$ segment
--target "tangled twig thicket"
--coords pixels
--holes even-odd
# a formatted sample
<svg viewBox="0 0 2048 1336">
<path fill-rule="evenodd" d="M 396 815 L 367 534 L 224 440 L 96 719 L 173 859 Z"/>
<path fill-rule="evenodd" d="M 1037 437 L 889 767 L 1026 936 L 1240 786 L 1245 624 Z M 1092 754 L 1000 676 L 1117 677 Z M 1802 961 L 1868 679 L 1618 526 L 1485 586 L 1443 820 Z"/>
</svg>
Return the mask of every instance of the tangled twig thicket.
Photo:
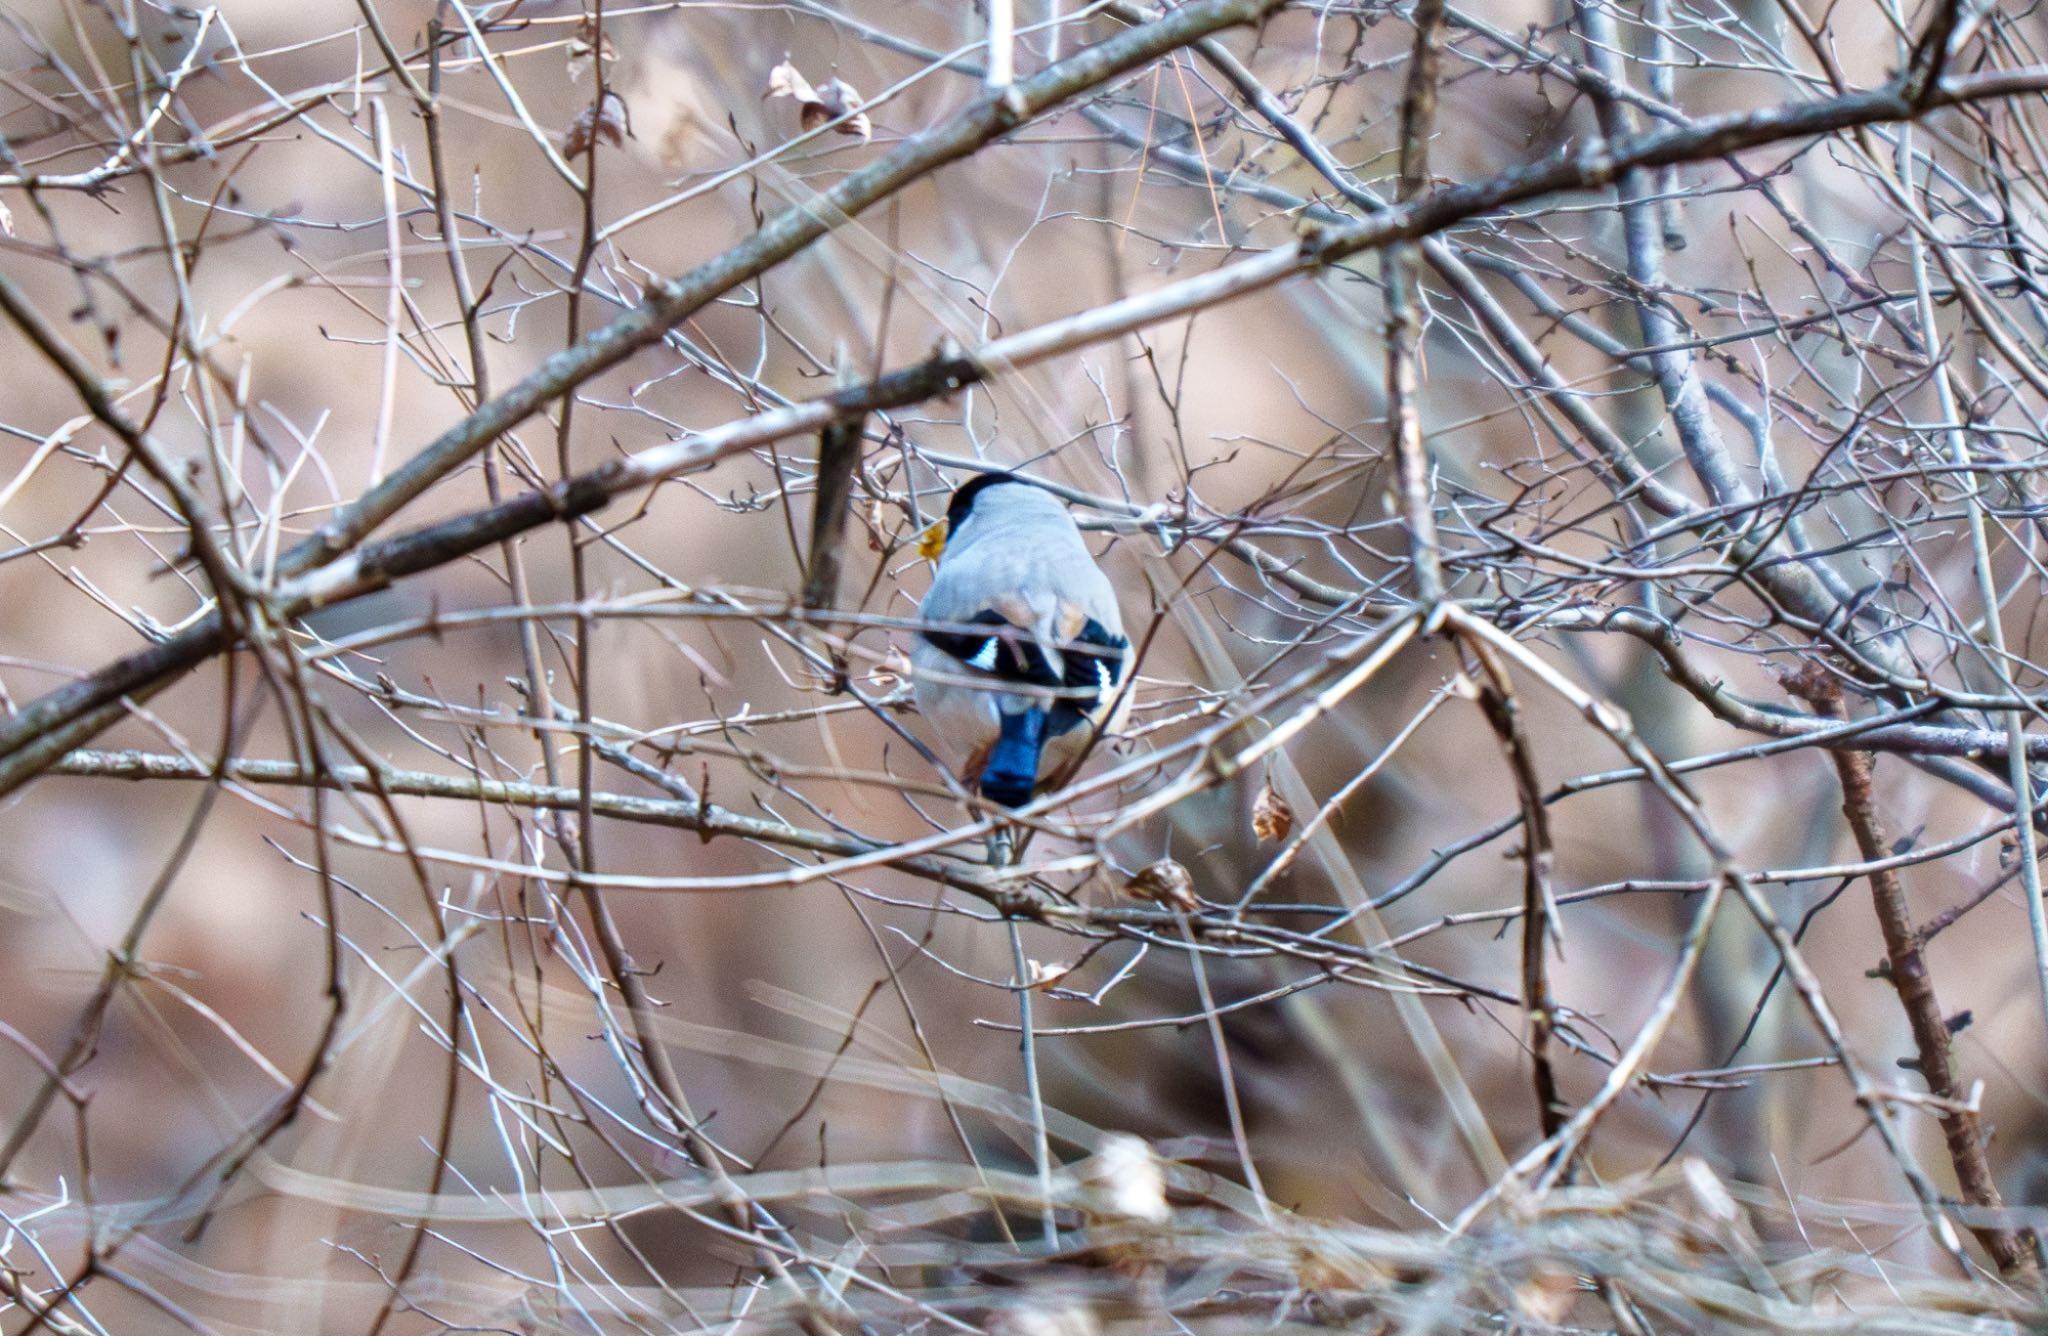
<svg viewBox="0 0 2048 1336">
<path fill-rule="evenodd" d="M 2032 6 L 1762 1 L 1382 2 L 377 0 L 268 7 L 46 0 L 7 13 L 0 165 L 8 371 L 0 472 L 0 794 L 7 795 L 0 1059 L 0 1309 L 12 1331 L 1264 1330 L 2021 1331 L 2042 1325 L 2048 933 L 2041 882 L 2048 376 L 2048 30 Z M 927 749 L 904 682 L 928 531 L 951 485 L 990 467 L 1020 468 L 1066 497 L 1118 582 L 1140 661 L 1129 730 L 1017 815 L 987 809 Z M 1018 866 L 980 861 L 995 822 L 1018 826 Z"/>
</svg>

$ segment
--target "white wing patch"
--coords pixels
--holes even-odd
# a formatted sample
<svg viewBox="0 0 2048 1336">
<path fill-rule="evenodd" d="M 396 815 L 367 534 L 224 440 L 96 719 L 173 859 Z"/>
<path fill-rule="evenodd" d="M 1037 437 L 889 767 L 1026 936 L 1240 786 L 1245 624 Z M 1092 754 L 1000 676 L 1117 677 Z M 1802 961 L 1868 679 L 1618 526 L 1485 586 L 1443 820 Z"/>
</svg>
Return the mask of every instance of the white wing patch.
<svg viewBox="0 0 2048 1336">
<path fill-rule="evenodd" d="M 991 636 L 984 643 L 981 649 L 964 661 L 971 666 L 984 671 L 994 671 L 999 645 L 999 638 Z"/>
</svg>

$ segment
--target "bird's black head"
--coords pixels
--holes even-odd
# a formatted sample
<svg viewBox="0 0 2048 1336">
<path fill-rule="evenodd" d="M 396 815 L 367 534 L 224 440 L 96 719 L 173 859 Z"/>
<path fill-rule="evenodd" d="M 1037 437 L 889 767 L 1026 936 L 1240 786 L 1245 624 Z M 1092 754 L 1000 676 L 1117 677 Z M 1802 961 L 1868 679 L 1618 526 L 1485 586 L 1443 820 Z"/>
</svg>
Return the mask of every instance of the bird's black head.
<svg viewBox="0 0 2048 1336">
<path fill-rule="evenodd" d="M 951 496 L 947 512 L 947 530 L 949 535 L 956 534 L 972 509 L 978 496 L 992 487 L 1004 484 L 1029 485 L 1015 473 L 999 471 L 979 474 L 957 488 Z"/>
</svg>

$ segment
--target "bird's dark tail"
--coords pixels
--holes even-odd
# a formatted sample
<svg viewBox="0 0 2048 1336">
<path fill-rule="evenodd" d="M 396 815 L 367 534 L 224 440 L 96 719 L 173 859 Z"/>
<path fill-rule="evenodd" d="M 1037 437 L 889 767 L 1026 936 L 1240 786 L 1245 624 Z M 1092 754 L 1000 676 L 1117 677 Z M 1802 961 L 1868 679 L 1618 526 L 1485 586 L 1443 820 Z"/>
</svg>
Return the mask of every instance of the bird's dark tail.
<svg viewBox="0 0 2048 1336">
<path fill-rule="evenodd" d="M 992 802 L 1008 807 L 1018 807 L 1028 803 L 1036 786 L 1040 757 L 1045 738 L 1046 711 L 1040 707 L 1002 714 L 1000 735 L 991 751 L 981 777 L 980 789 L 983 796 Z"/>
</svg>

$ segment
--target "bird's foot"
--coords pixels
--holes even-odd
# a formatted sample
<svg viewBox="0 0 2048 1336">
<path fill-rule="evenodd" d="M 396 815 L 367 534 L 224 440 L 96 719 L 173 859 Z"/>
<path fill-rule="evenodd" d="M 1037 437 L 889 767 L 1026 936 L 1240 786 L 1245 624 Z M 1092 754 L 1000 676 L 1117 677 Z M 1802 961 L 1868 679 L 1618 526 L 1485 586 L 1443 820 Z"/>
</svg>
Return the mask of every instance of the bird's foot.
<svg viewBox="0 0 2048 1336">
<path fill-rule="evenodd" d="M 986 855 L 988 865 L 992 867 L 1007 867 L 1013 863 L 1015 851 L 1013 831 L 1007 826 L 1000 826 L 988 833 L 986 840 Z"/>
</svg>

